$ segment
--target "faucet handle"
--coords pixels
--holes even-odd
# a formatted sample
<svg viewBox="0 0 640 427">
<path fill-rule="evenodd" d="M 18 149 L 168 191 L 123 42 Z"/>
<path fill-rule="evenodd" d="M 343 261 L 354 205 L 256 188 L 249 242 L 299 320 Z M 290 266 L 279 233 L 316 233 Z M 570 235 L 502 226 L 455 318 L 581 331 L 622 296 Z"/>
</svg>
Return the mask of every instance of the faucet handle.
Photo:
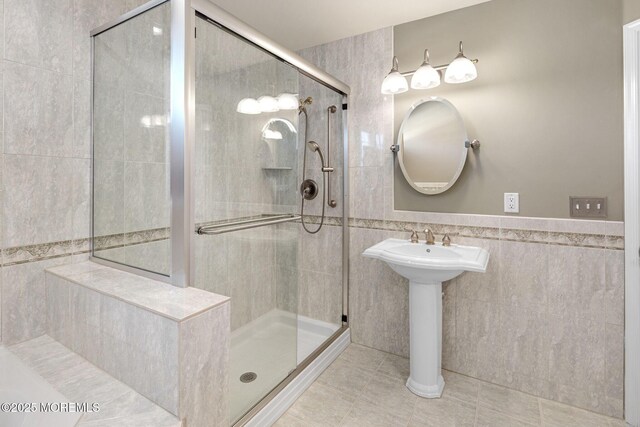
<svg viewBox="0 0 640 427">
<path fill-rule="evenodd" d="M 433 233 L 430 228 L 426 228 L 424 231 L 426 238 L 426 244 L 429 245 L 434 245 L 435 243 L 435 237 Z"/>
<path fill-rule="evenodd" d="M 445 233 L 443 238 L 442 241 L 442 245 L 445 246 L 450 246 L 451 244 L 451 239 L 448 233 Z"/>
<path fill-rule="evenodd" d="M 411 236 L 410 239 L 411 243 L 418 243 L 419 241 L 418 232 L 415 230 L 406 228 L 405 231 L 411 232 Z"/>
</svg>

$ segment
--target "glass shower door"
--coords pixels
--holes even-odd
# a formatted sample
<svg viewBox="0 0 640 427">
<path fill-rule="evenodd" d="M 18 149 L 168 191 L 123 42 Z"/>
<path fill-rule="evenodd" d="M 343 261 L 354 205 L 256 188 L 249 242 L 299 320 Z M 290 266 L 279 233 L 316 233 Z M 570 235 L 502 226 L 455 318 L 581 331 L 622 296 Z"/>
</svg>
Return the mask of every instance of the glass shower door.
<svg viewBox="0 0 640 427">
<path fill-rule="evenodd" d="M 296 259 L 298 252 L 299 231 L 297 227 L 285 228 L 280 226 L 296 219 L 299 199 L 296 195 L 298 164 L 298 74 L 296 69 L 202 18 L 197 18 L 196 59 L 196 132 L 195 197 L 196 223 L 201 232 L 195 239 L 196 286 L 231 298 L 231 342 L 230 366 L 231 418 L 234 423 L 290 374 L 297 367 L 297 290 Z"/>
<path fill-rule="evenodd" d="M 286 379 L 339 331 L 343 323 L 344 214 L 344 150 L 343 95 L 303 73 L 293 66 L 198 14 L 195 49 L 196 129 L 195 152 L 195 218 L 197 234 L 194 240 L 195 286 L 231 297 L 230 403 L 232 422 L 238 421 Z M 308 199 L 302 203 L 303 192 Z"/>
</svg>

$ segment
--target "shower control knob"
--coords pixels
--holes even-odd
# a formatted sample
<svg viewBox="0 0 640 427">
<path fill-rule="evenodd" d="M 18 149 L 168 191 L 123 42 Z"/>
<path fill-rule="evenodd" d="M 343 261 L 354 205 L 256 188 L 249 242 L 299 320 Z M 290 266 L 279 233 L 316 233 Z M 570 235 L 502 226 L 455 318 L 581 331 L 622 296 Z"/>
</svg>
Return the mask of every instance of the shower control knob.
<svg viewBox="0 0 640 427">
<path fill-rule="evenodd" d="M 302 197 L 306 200 L 313 200 L 317 196 L 318 192 L 318 186 L 316 182 L 311 179 L 307 179 L 302 182 L 300 188 L 300 192 Z"/>
</svg>

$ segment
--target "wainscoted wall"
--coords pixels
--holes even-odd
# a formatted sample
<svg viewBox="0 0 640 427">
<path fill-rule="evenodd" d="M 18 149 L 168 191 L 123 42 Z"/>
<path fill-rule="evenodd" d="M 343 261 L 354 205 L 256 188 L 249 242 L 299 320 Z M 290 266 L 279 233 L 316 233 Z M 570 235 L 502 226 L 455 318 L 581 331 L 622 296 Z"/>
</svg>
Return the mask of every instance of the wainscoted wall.
<svg viewBox="0 0 640 427">
<path fill-rule="evenodd" d="M 0 313 L 2 343 L 11 344 L 32 338 L 45 333 L 44 269 L 56 265 L 86 259 L 89 246 L 90 207 L 90 43 L 88 35 L 90 30 L 145 2 L 141 0 L 118 0 L 106 2 L 95 0 L 23 1 L 5 0 L 0 8 L 3 18 L 0 22 L 0 54 L 2 59 L 3 105 L 2 149 L 0 153 L 0 221 L 2 228 L 0 243 L 1 258 Z"/>
<path fill-rule="evenodd" d="M 364 249 L 388 237 L 408 237 L 405 228 L 424 229 L 427 225 L 433 228 L 438 238 L 450 231 L 454 242 L 482 246 L 492 253 L 487 274 L 466 274 L 444 285 L 444 344 L 443 365 L 447 369 L 547 398 L 571 404 L 609 415 L 622 417 L 623 369 L 623 226 L 621 222 L 583 221 L 397 211 L 393 209 L 393 174 L 394 158 L 388 148 L 393 142 L 393 98 L 380 95 L 380 82 L 390 67 L 392 55 L 392 28 L 387 28 L 305 50 L 305 56 L 350 85 L 353 91 L 349 108 L 351 218 L 350 277 L 350 323 L 354 342 L 403 356 L 409 356 L 408 283 L 381 262 L 363 258 L 361 254 Z"/>
</svg>

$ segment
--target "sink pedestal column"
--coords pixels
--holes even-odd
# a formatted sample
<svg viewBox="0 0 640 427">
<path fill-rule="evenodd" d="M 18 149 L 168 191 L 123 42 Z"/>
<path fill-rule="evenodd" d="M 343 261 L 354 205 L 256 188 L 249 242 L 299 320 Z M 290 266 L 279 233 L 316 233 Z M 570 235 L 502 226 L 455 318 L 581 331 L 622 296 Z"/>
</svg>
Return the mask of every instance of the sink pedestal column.
<svg viewBox="0 0 640 427">
<path fill-rule="evenodd" d="M 429 398 L 441 398 L 444 386 L 444 380 L 441 373 L 442 334 L 442 283 L 420 283 L 410 280 L 410 375 L 406 385 L 413 393 L 419 396 Z"/>
</svg>

